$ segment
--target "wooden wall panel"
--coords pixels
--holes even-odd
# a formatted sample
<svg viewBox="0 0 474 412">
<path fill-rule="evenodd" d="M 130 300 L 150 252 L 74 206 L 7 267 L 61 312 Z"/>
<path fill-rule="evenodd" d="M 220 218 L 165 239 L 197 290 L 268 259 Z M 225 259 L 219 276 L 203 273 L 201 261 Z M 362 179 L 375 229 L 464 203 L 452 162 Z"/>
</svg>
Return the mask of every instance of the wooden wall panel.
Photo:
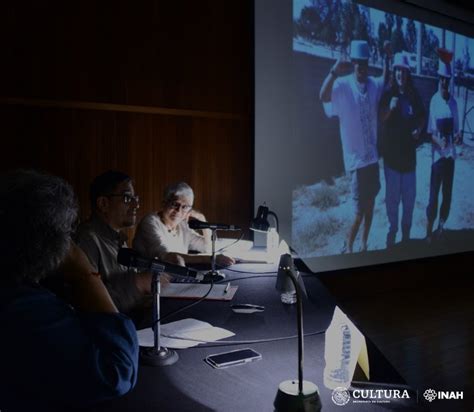
<svg viewBox="0 0 474 412">
<path fill-rule="evenodd" d="M 1 122 L 2 135 L 8 136 L 3 146 L 2 170 L 18 167 L 33 167 L 63 176 L 75 186 L 81 205 L 81 214 L 83 218 L 89 214 L 88 187 L 94 176 L 110 168 L 123 170 L 134 177 L 136 189 L 142 199 L 141 214 L 160 208 L 162 191 L 167 184 L 182 180 L 187 181 L 196 191 L 196 207 L 202 210 L 209 219 L 247 226 L 252 213 L 252 178 L 253 174 L 249 124 L 246 120 L 212 119 L 144 114 L 16 107 L 3 106 Z"/>
<path fill-rule="evenodd" d="M 209 0 L 182 2 L 151 0 L 132 2 L 127 0 L 64 2 L 56 0 L 46 0 L 40 3 L 29 0 L 0 5 L 0 46 L 4 57 L 0 66 L 0 134 L 2 141 L 0 171 L 20 167 L 38 168 L 64 177 L 73 184 L 78 194 L 83 219 L 89 214 L 88 187 L 93 177 L 110 168 L 122 170 L 134 176 L 136 189 L 142 199 L 141 214 L 160 208 L 162 190 L 166 184 L 180 180 L 189 182 L 196 191 L 196 204 L 209 219 L 247 226 L 253 210 L 253 142 L 251 126 L 252 88 L 252 6 L 250 1 L 226 2 Z"/>
<path fill-rule="evenodd" d="M 128 0 L 74 1 L 45 0 L 40 2 L 27 1 L 9 2 L 0 6 L 0 47 L 2 51 L 2 64 L 0 68 L 0 88 L 3 96 L 44 98 L 49 97 L 61 100 L 75 100 L 229 112 L 250 112 L 252 39 L 251 2 L 247 0 L 227 2 L 208 0 L 177 2 L 161 0 L 146 0 L 133 2 Z"/>
</svg>

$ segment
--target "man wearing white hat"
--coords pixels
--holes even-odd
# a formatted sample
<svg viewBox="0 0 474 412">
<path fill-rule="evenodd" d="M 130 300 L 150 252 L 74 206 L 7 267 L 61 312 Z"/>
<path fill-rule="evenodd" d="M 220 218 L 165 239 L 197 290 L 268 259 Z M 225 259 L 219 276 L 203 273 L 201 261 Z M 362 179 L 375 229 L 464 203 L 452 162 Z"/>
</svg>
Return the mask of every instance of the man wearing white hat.
<svg viewBox="0 0 474 412">
<path fill-rule="evenodd" d="M 416 149 L 419 137 L 425 121 L 425 112 L 422 101 L 412 82 L 408 57 L 406 53 L 396 53 L 394 57 L 392 81 L 389 88 L 383 93 L 380 104 L 381 132 L 379 138 L 379 152 L 384 160 L 385 188 L 385 200 L 387 215 L 389 222 L 389 229 L 387 235 L 387 249 L 395 244 L 398 229 L 399 213 L 399 205 L 402 204 L 402 217 L 401 221 L 402 235 L 402 241 L 409 241 L 416 195 Z"/>
<path fill-rule="evenodd" d="M 388 75 L 388 58 L 385 62 L 383 76 L 376 78 L 368 75 L 368 62 L 370 55 L 368 43 L 363 40 L 353 40 L 351 44 L 350 58 L 355 70 L 353 74 L 341 77 L 345 63 L 340 59 L 335 63 L 324 81 L 320 91 L 320 98 L 324 105 L 324 109 L 328 117 L 339 117 L 340 131 L 345 169 L 351 174 L 352 182 L 351 186 L 352 194 L 355 205 L 355 215 L 342 251 L 352 253 L 355 239 L 362 221 L 364 221 L 361 250 L 367 250 L 367 243 L 372 221 L 375 198 L 380 188 L 377 143 L 377 128 L 378 106 Z M 385 47 L 389 57 L 389 43 Z"/>
<path fill-rule="evenodd" d="M 431 99 L 427 132 L 431 134 L 432 142 L 432 160 L 429 203 L 426 210 L 427 216 L 427 223 L 426 238 L 429 243 L 432 239 L 432 229 L 438 213 L 438 200 L 440 188 L 442 192 L 442 201 L 439 213 L 439 220 L 437 233 L 438 237 L 442 235 L 445 223 L 448 217 L 450 209 L 452 194 L 455 161 L 457 153 L 455 144 L 461 143 L 461 136 L 459 128 L 458 106 L 456 101 L 449 90 L 452 73 L 451 65 L 452 53 L 445 49 L 439 49 L 438 53 L 440 57 L 438 69 L 439 81 L 438 90 Z"/>
</svg>

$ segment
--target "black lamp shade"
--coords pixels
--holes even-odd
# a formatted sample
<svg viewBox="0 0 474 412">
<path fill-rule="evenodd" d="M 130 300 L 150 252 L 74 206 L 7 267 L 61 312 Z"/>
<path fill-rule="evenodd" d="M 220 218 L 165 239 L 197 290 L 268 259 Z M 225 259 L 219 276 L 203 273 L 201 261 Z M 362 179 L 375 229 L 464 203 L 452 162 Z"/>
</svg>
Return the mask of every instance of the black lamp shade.
<svg viewBox="0 0 474 412">
<path fill-rule="evenodd" d="M 270 226 L 270 225 L 267 218 L 269 210 L 268 207 L 264 206 L 259 206 L 258 209 L 256 217 L 251 221 L 250 229 L 257 231 L 266 232 L 267 232 Z"/>
</svg>

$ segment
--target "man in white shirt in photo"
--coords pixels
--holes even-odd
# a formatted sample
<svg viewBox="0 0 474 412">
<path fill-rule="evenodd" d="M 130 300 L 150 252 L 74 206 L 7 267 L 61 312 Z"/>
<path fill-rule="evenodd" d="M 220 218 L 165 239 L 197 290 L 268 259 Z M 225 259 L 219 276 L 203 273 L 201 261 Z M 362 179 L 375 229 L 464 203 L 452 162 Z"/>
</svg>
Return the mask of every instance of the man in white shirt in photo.
<svg viewBox="0 0 474 412">
<path fill-rule="evenodd" d="M 342 251 L 352 253 L 355 239 L 362 221 L 364 221 L 364 227 L 362 237 L 361 251 L 366 251 L 369 233 L 372 221 L 375 198 L 380 189 L 377 144 L 378 107 L 381 96 L 388 78 L 388 58 L 384 61 L 384 71 L 381 77 L 373 77 L 368 75 L 370 53 L 368 43 L 363 40 L 352 40 L 351 45 L 350 59 L 354 67 L 354 73 L 340 77 L 344 71 L 344 66 L 348 63 L 338 59 L 323 82 L 319 96 L 324 105 L 325 114 L 329 117 L 338 117 L 339 121 L 344 163 L 346 171 L 351 174 L 351 191 L 355 206 L 355 215 Z M 385 49 L 389 58 L 390 46 L 387 42 Z"/>
</svg>

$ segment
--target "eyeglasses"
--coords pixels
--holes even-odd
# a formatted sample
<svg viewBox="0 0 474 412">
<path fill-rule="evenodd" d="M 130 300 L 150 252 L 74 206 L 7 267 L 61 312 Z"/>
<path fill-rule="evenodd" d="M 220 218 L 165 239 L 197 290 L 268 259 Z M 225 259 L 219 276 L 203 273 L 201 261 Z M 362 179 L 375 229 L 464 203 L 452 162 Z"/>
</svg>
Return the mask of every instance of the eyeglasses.
<svg viewBox="0 0 474 412">
<path fill-rule="evenodd" d="M 122 197 L 123 203 L 125 204 L 129 204 L 133 201 L 138 204 L 139 202 L 139 196 L 137 195 L 132 195 L 124 193 L 125 194 L 109 194 L 105 196 L 108 197 Z"/>
<path fill-rule="evenodd" d="M 192 208 L 192 206 L 190 205 L 182 204 L 178 202 L 174 201 L 169 204 L 169 207 L 175 210 L 186 212 L 190 211 Z"/>
</svg>

